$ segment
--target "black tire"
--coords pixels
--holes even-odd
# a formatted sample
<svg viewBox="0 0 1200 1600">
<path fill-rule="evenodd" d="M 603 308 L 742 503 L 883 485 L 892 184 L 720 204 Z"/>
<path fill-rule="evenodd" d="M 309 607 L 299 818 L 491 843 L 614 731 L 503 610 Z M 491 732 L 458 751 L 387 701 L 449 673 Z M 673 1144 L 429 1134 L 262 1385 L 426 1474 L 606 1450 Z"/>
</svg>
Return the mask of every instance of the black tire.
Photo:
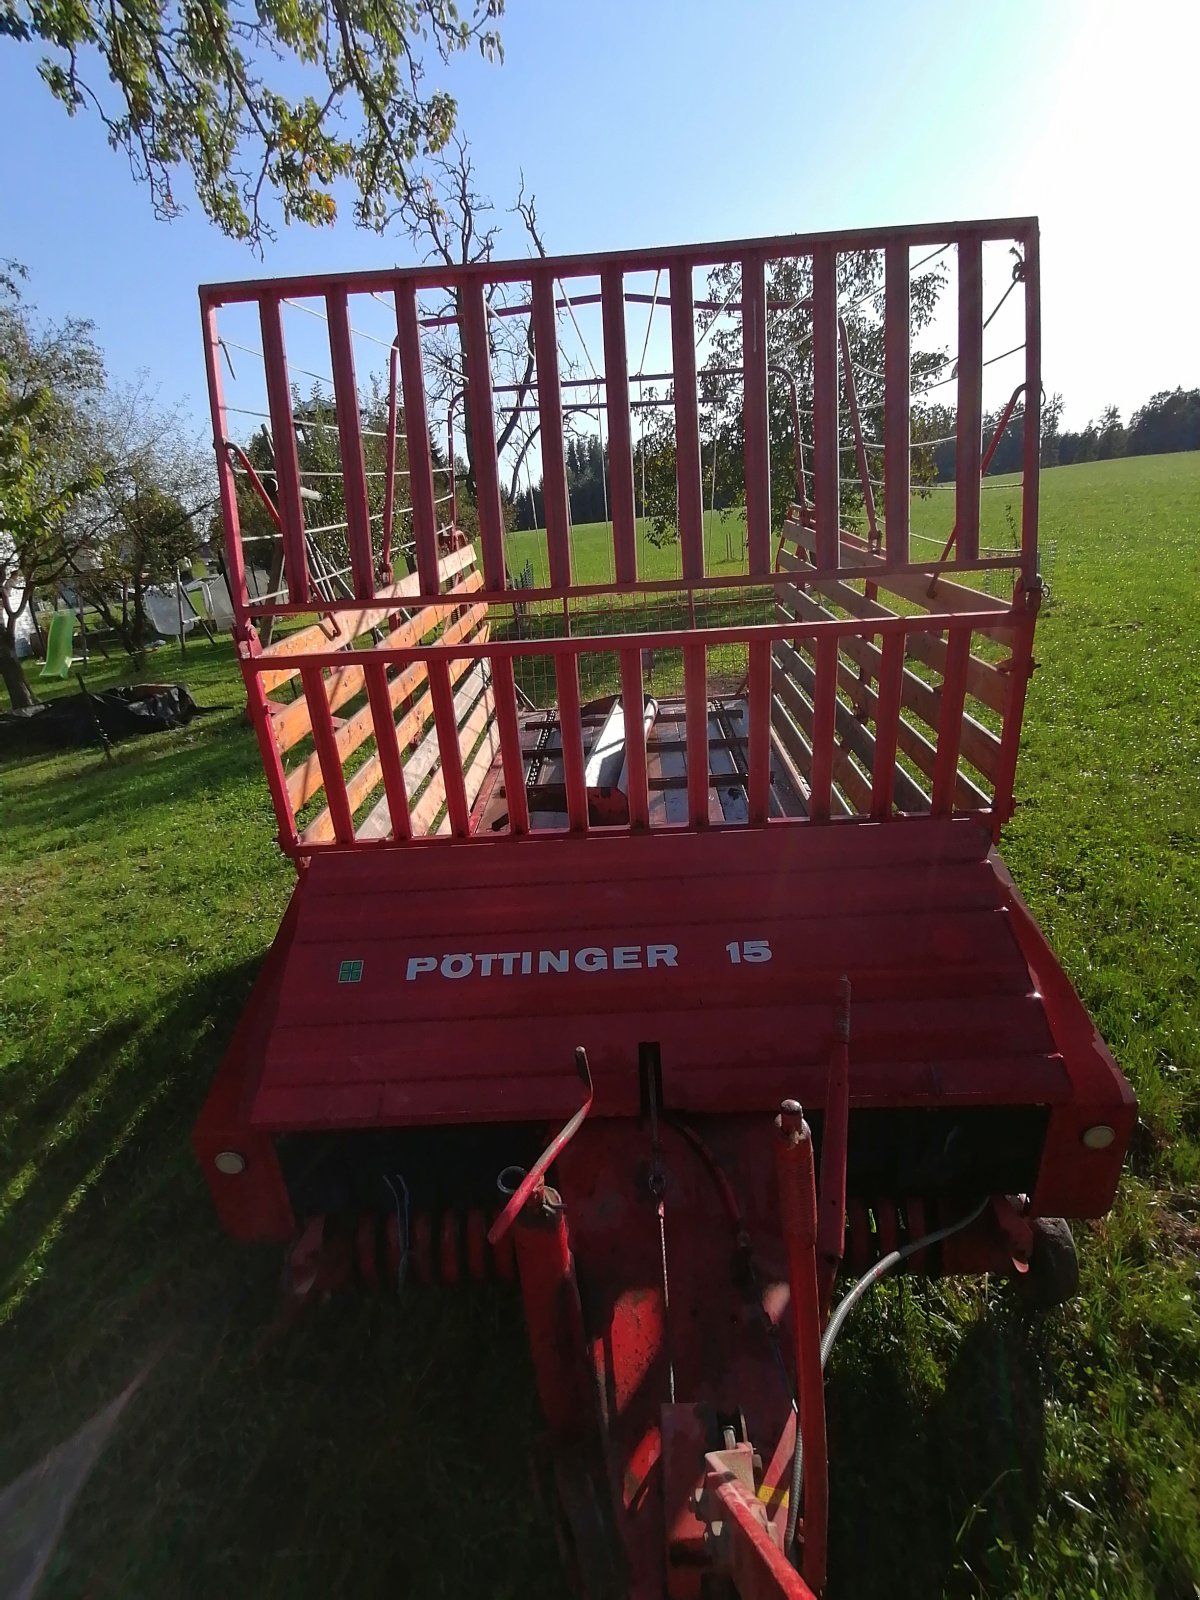
<svg viewBox="0 0 1200 1600">
<path fill-rule="evenodd" d="M 1024 1303 L 1033 1309 L 1048 1310 L 1066 1302 L 1078 1293 L 1080 1285 L 1079 1262 L 1072 1234 L 1067 1222 L 1061 1218 L 1039 1218 L 1034 1221 L 1034 1239 L 1028 1271 L 1017 1277 L 1018 1291 Z"/>
</svg>

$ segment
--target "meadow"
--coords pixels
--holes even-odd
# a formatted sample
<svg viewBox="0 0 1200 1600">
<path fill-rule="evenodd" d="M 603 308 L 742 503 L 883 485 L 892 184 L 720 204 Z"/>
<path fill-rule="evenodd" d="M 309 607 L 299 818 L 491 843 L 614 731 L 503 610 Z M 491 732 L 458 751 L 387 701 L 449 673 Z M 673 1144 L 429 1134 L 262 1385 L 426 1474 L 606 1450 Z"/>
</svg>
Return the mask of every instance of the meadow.
<svg viewBox="0 0 1200 1600">
<path fill-rule="evenodd" d="M 83 1445 L 55 1456 L 43 1493 L 85 1476 L 40 1592 L 55 1599 L 136 1600 L 144 1596 L 496 1596 L 565 1593 L 550 1521 L 532 1494 L 526 1464 L 537 1439 L 536 1404 L 517 1299 L 485 1288 L 334 1301 L 269 1339 L 279 1297 L 279 1252 L 238 1247 L 217 1231 L 188 1132 L 290 892 L 230 643 L 158 651 L 149 675 L 186 681 L 205 713 L 188 728 L 118 748 L 111 764 L 91 750 L 0 765 L 0 1486 L 10 1483 L 138 1382 L 89 1473 Z M 889 1284 L 858 1313 L 831 1366 L 832 1594 L 863 1600 L 934 1595 L 1042 1600 L 1193 1600 L 1200 1587 L 1200 833 L 1200 453 L 1059 468 L 1042 475 L 1042 539 L 1051 596 L 1041 623 L 1006 860 L 1139 1097 L 1141 1119 L 1114 1214 L 1077 1230 L 1084 1282 L 1078 1300 L 1032 1319 L 997 1282 Z M 738 519 L 714 517 L 706 532 L 711 561 L 741 561 Z M 1013 490 L 984 493 L 985 540 L 1008 543 Z M 576 560 L 607 576 L 602 531 L 578 529 Z M 915 505 L 915 526 L 937 539 L 952 496 Z M 0 1523 L 0 1594 L 8 1593 L 16 1559 L 12 1521 Z M 514 535 L 509 566 L 538 560 L 537 535 Z M 121 679 L 117 661 L 90 669 L 92 688 Z"/>
</svg>

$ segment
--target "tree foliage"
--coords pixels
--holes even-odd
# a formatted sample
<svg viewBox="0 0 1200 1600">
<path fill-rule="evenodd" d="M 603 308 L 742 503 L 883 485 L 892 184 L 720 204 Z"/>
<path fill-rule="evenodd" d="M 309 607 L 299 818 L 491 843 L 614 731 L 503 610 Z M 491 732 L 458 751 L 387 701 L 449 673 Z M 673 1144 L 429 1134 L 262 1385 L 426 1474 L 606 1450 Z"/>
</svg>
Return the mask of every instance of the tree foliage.
<svg viewBox="0 0 1200 1600">
<path fill-rule="evenodd" d="M 791 400 L 794 387 L 806 471 L 811 471 L 813 368 L 810 260 L 801 258 L 775 262 L 768 274 L 767 298 L 777 308 L 768 317 L 768 423 L 773 521 L 779 526 L 799 494 L 796 421 Z M 746 497 L 743 473 L 745 438 L 740 317 L 713 312 L 700 337 L 709 339 L 709 350 L 698 375 L 702 416 L 703 498 L 706 506 L 742 506 Z M 845 253 L 838 258 L 837 283 L 839 313 L 845 325 L 864 433 L 869 440 L 881 438 L 883 395 L 883 265 L 879 252 Z M 634 473 L 640 483 L 645 468 L 645 514 L 651 518 L 650 538 L 659 544 L 678 538 L 673 413 L 668 405 L 650 410 Z M 852 520 L 861 502 L 850 410 L 843 397 L 839 406 L 844 516 Z M 932 321 L 945 274 L 935 265 L 913 277 L 910 293 L 913 338 Z M 740 298 L 740 266 L 728 263 L 709 274 L 708 297 L 722 307 Z M 942 357 L 913 348 L 912 361 L 913 388 L 932 381 L 944 364 Z M 918 481 L 923 467 L 917 458 L 912 471 Z M 873 476 L 880 458 L 871 456 Z"/>
<path fill-rule="evenodd" d="M 16 658 L 16 623 L 37 592 L 61 580 L 78 545 L 70 514 L 73 505 L 99 480 L 99 466 L 91 452 L 83 415 L 103 384 L 103 365 L 89 323 L 72 318 L 58 325 L 41 325 L 20 296 L 19 269 L 10 267 L 0 274 L 0 670 L 14 708 L 35 702 Z"/>
<path fill-rule="evenodd" d="M 85 424 L 90 434 L 90 455 L 100 468 L 96 485 L 73 504 L 68 519 L 72 551 L 68 564 L 77 596 L 95 609 L 131 656 L 141 659 L 155 631 L 147 603 L 148 590 L 160 585 L 173 590 L 180 570 L 187 572 L 204 539 L 204 517 L 215 499 L 214 475 L 209 454 L 190 433 L 180 408 L 162 407 L 140 384 L 108 391 L 93 402 Z"/>
<path fill-rule="evenodd" d="M 492 261 L 504 229 L 493 202 L 479 192 L 470 148 L 466 141 L 454 136 L 446 153 L 432 159 L 425 179 L 409 188 L 398 213 L 413 243 L 426 259 L 452 268 Z M 492 283 L 486 289 L 492 379 L 496 389 L 496 451 L 501 460 L 510 449 L 508 501 L 518 501 L 523 463 L 538 433 L 537 420 L 524 411 L 536 375 L 531 315 L 515 308 L 528 302 L 528 285 Z M 455 420 L 462 428 L 466 449 L 464 510 L 475 501 L 475 444 L 469 415 L 461 401 L 466 369 L 465 329 L 461 289 L 452 286 L 432 312 L 444 325 L 433 330 L 425 346 L 426 375 L 437 409 L 453 406 Z M 523 177 L 509 215 L 518 219 L 528 251 L 541 258 L 546 254 L 533 194 L 527 194 Z M 573 364 L 566 362 L 563 376 L 573 376 Z"/>
<path fill-rule="evenodd" d="M 504 0 L 476 0 L 465 19 L 451 0 L 80 0 L 5 0 L 0 5 L 0 34 L 48 47 L 38 71 L 71 116 L 82 110 L 98 115 L 113 146 L 127 152 L 135 176 L 148 184 L 156 214 L 170 218 L 182 209 L 174 183 L 180 170 L 190 173 L 203 210 L 226 234 L 258 245 L 273 234 L 263 208 L 267 195 L 279 199 L 285 219 L 326 225 L 336 218 L 335 185 L 346 179 L 356 188 L 355 216 L 360 225 L 382 228 L 411 189 L 414 163 L 444 148 L 455 127 L 456 103 L 449 93 L 426 82 L 429 49 L 442 62 L 475 45 L 487 60 L 502 55 L 496 22 Z"/>
</svg>

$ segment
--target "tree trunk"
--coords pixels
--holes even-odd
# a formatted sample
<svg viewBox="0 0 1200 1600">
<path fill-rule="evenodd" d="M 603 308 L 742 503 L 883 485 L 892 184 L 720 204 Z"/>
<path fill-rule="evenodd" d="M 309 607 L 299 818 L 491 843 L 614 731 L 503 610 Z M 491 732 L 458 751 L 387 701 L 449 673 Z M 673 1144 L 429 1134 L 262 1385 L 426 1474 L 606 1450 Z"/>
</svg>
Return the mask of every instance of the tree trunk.
<svg viewBox="0 0 1200 1600">
<path fill-rule="evenodd" d="M 6 616 L 0 629 L 0 675 L 3 679 L 13 711 L 22 710 L 37 704 L 37 698 L 27 680 L 16 653 L 16 617 Z"/>
</svg>

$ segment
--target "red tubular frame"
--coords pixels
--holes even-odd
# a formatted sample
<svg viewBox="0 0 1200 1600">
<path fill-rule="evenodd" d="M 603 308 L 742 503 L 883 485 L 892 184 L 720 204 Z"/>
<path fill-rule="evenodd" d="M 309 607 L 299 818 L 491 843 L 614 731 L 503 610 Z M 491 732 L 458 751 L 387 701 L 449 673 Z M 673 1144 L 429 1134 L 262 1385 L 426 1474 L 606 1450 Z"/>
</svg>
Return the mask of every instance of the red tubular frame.
<svg viewBox="0 0 1200 1600">
<path fill-rule="evenodd" d="M 300 490 L 299 465 L 282 327 L 281 295 L 263 295 L 260 304 L 260 321 L 263 344 L 265 377 L 274 451 L 289 604 L 295 606 L 308 605 L 311 596 L 305 542 L 303 502 Z M 218 415 L 218 432 L 225 438 L 224 418 Z M 231 543 L 227 523 L 227 545 Z"/>
<path fill-rule="evenodd" d="M 819 567 L 838 567 L 840 560 L 840 468 L 839 455 L 836 255 L 832 246 L 824 245 L 814 250 L 812 310 L 813 329 L 814 437 L 813 465 L 815 493 L 817 563 Z"/>
<path fill-rule="evenodd" d="M 958 343 L 956 480 L 955 484 L 956 522 L 960 557 L 969 563 L 979 556 L 982 401 L 981 396 L 982 348 L 982 247 L 979 238 L 962 239 L 958 246 Z"/>
<path fill-rule="evenodd" d="M 809 1128 L 795 1102 L 787 1102 L 777 1122 L 776 1166 L 782 1224 L 787 1255 L 799 1429 L 804 1464 L 803 1579 L 818 1596 L 824 1590 L 828 1528 L 828 1470 L 823 1371 L 821 1361 L 820 1299 L 816 1253 L 818 1229 L 813 1150 Z"/>
<path fill-rule="evenodd" d="M 437 527 L 434 484 L 415 288 L 406 282 L 395 288 L 397 343 L 404 399 L 404 415 L 417 568 L 421 589 L 425 594 L 436 593 L 439 587 L 437 571 Z"/>
<path fill-rule="evenodd" d="M 285 848 L 294 855 L 439 843 L 406 820 L 380 670 L 428 669 L 447 777 L 450 842 L 468 842 L 460 777 L 468 752 L 451 749 L 455 708 L 443 671 L 446 660 L 486 662 L 508 803 L 508 827 L 488 838 L 523 838 L 529 831 L 513 667 L 521 654 L 554 660 L 559 711 L 568 730 L 578 722 L 580 653 L 600 649 L 618 658 L 629 712 L 628 827 L 651 825 L 641 721 L 631 707 L 641 679 L 631 657 L 642 650 L 683 650 L 686 661 L 687 828 L 728 825 L 709 817 L 705 652 L 727 644 L 747 652 L 747 808 L 754 827 L 840 818 L 853 773 L 840 746 L 839 653 L 855 636 L 880 651 L 869 806 L 854 811 L 880 821 L 892 815 L 897 744 L 909 706 L 903 633 L 942 634 L 955 669 L 943 686 L 932 794 L 936 814 L 1008 815 L 1028 642 L 1029 602 L 950 613 L 962 596 L 945 587 L 946 617 L 845 619 L 829 624 L 696 626 L 698 603 L 772 586 L 784 601 L 792 578 L 769 573 L 771 505 L 769 316 L 807 309 L 813 336 L 813 496 L 807 497 L 795 376 L 783 371 L 796 434 L 797 496 L 819 577 L 833 582 L 865 576 L 863 543 L 839 527 L 840 408 L 846 405 L 874 548 L 877 534 L 866 443 L 837 295 L 839 257 L 854 249 L 884 251 L 884 544 L 867 581 L 922 576 L 934 596 L 942 574 L 998 567 L 1036 573 L 1034 500 L 1027 482 L 1021 554 L 970 558 L 970 527 L 953 560 L 912 562 L 908 551 L 909 267 L 913 248 L 935 243 L 960 250 L 960 470 L 956 495 L 968 519 L 978 518 L 978 469 L 971 419 L 980 409 L 982 242 L 1014 239 L 1024 251 L 1027 328 L 1037 345 L 1036 225 L 1018 221 L 856 233 L 438 269 L 432 267 L 202 290 L 210 398 L 222 456 L 228 439 L 215 308 L 225 301 L 257 304 L 263 331 L 264 368 L 275 446 L 288 599 L 251 602 L 245 592 L 232 467 L 222 459 L 221 488 L 243 670 Z M 495 637 L 364 652 L 314 641 L 287 665 L 257 649 L 253 628 L 262 618 L 292 618 L 312 604 L 280 306 L 291 295 L 327 304 L 337 429 L 345 471 L 353 595 L 319 600 L 335 633 L 343 618 L 368 608 L 376 589 L 354 361 L 356 297 L 386 289 L 395 301 L 395 336 L 390 344 L 384 544 L 390 554 L 401 394 L 408 451 L 416 577 L 404 594 L 419 605 L 444 602 L 421 330 L 446 318 L 421 317 L 419 294 L 432 286 L 451 296 L 463 332 L 465 424 L 473 443 L 484 579 L 470 605 L 510 604 L 494 425 L 488 318 L 502 314 L 530 316 L 550 574 L 548 585 L 521 590 L 521 604 L 561 606 L 563 639 L 511 639 L 489 622 Z M 658 298 L 670 312 L 672 370 L 648 376 L 668 382 L 675 423 L 682 578 L 639 578 L 626 309 Z M 743 395 L 747 572 L 705 573 L 695 312 L 741 317 L 741 360 L 711 367 Z M 614 582 L 574 582 L 563 436 L 564 388 L 593 387 L 608 419 Z M 961 779 L 958 757 L 967 630 L 1004 628 L 1013 644 L 1011 687 L 992 803 Z M 393 827 L 388 837 L 356 839 L 333 760 L 348 741 L 334 734 L 329 699 L 345 670 L 370 664 L 366 686 Z M 807 819 L 772 816 L 773 647 L 783 639 L 816 657 L 800 777 L 811 793 Z M 313 697 L 315 763 L 330 786 L 330 837 L 300 838 L 274 738 L 279 706 L 268 698 L 281 670 L 296 671 Z M 591 601 L 616 602 L 661 597 L 689 610 L 693 625 L 573 639 L 576 617 Z M 599 306 L 605 371 L 588 379 L 560 376 L 560 312 Z M 811 260 L 813 291 L 798 309 L 768 296 L 768 264 L 797 256 Z M 562 775 L 571 830 L 589 830 L 581 743 L 568 732 Z M 712 264 L 740 273 L 740 290 L 721 303 L 693 294 L 694 274 Z M 657 298 L 626 288 L 630 275 L 653 267 L 670 278 Z M 529 283 L 528 304 L 488 307 L 495 285 Z M 1025 461 L 1036 444 L 1031 406 Z M 1027 397 L 1035 361 L 1027 359 Z"/>
<path fill-rule="evenodd" d="M 748 558 L 750 573 L 768 573 L 771 563 L 771 492 L 768 431 L 768 363 L 765 264 L 762 254 L 750 253 L 742 261 L 744 407 L 745 429 L 745 480 Z M 800 438 L 798 409 L 794 417 L 798 450 Z M 798 485 L 803 496 L 803 472 L 799 472 Z M 796 407 L 794 382 L 791 390 Z"/>
<path fill-rule="evenodd" d="M 370 518 L 362 443 L 359 403 L 349 322 L 348 293 L 343 289 L 331 289 L 326 297 L 329 338 L 334 381 L 335 414 L 339 436 L 348 543 L 356 598 L 372 600 L 375 590 L 375 569 L 372 548 Z"/>
<path fill-rule="evenodd" d="M 687 263 L 676 261 L 670 267 L 671 301 L 671 329 L 674 377 L 674 398 L 676 429 L 676 463 L 678 502 L 678 525 L 684 579 L 701 578 L 705 572 L 703 506 L 694 319 L 691 268 Z"/>
<path fill-rule="evenodd" d="M 610 510 L 613 524 L 616 578 L 619 583 L 635 582 L 637 575 L 636 523 L 629 398 L 623 273 L 617 268 L 607 267 L 601 274 L 605 376 L 605 395 L 609 432 Z"/>
<path fill-rule="evenodd" d="M 884 434 L 885 528 L 886 554 L 889 562 L 906 562 L 909 556 L 910 460 L 910 252 L 907 243 L 892 243 L 885 249 L 885 409 Z"/>
</svg>

